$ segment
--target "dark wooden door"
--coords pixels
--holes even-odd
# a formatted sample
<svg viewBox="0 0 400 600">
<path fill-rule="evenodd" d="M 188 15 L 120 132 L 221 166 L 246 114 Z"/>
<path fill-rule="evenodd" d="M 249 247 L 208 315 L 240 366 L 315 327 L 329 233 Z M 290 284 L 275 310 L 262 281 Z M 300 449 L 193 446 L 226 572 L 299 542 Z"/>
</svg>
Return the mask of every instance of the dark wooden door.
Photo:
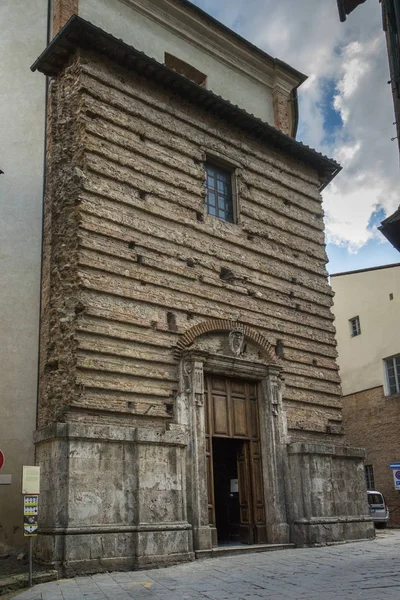
<svg viewBox="0 0 400 600">
<path fill-rule="evenodd" d="M 205 378 L 206 398 L 206 447 L 208 470 L 208 492 L 209 522 L 211 526 L 216 527 L 214 492 L 213 461 L 212 439 L 216 437 L 229 438 L 243 441 L 237 452 L 237 459 L 240 511 L 241 516 L 240 531 L 240 538 L 243 543 L 266 543 L 265 508 L 262 464 L 261 455 L 260 432 L 258 408 L 257 384 L 240 380 L 209 376 Z M 213 537 L 216 541 L 216 530 Z"/>
<path fill-rule="evenodd" d="M 253 512 L 252 508 L 250 466 L 250 455 L 248 442 L 243 442 L 239 447 L 237 451 L 238 480 L 240 515 L 240 526 L 239 535 L 241 543 L 252 544 L 255 542 L 254 535 Z"/>
</svg>

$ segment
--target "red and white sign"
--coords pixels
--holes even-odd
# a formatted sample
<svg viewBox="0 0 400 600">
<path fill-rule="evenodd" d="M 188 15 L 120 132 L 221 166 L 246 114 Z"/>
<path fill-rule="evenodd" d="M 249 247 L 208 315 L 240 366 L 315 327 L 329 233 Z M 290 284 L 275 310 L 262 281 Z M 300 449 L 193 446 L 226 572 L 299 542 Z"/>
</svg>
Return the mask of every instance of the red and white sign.
<svg viewBox="0 0 400 600">
<path fill-rule="evenodd" d="M 4 463 L 4 455 L 2 451 L 0 449 L 0 469 L 1 469 Z"/>
</svg>

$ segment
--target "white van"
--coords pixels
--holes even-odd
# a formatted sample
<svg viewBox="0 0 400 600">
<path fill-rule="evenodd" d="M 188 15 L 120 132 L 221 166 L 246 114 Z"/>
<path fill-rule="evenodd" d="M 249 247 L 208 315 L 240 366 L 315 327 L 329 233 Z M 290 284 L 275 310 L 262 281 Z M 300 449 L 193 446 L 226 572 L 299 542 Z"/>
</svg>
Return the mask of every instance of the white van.
<svg viewBox="0 0 400 600">
<path fill-rule="evenodd" d="M 372 490 L 367 491 L 368 498 L 368 502 L 371 516 L 376 528 L 385 528 L 389 519 L 389 511 L 384 498 L 382 494 L 378 491 Z"/>
</svg>

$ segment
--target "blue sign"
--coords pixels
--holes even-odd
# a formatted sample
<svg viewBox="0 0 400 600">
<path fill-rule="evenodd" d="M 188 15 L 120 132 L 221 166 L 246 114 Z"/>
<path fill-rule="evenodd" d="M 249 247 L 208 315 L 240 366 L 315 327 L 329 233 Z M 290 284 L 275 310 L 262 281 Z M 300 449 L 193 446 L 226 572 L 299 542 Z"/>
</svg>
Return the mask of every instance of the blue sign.
<svg viewBox="0 0 400 600">
<path fill-rule="evenodd" d="M 400 462 L 395 462 L 397 463 L 390 463 L 389 466 L 391 469 L 400 469 Z"/>
</svg>

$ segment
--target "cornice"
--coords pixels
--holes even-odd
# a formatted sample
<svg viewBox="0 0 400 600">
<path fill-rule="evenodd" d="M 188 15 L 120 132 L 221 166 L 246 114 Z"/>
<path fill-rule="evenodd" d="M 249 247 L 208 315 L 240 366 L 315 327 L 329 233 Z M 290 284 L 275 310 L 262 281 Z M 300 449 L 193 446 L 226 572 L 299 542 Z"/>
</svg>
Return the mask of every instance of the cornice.
<svg viewBox="0 0 400 600">
<path fill-rule="evenodd" d="M 299 87 L 299 80 L 292 75 L 292 74 L 285 70 L 280 66 L 276 64 L 275 68 L 273 84 L 273 88 L 284 92 L 289 95 L 293 89 Z"/>
<path fill-rule="evenodd" d="M 273 59 L 268 60 L 267 54 L 264 59 L 243 44 L 238 43 L 237 39 L 229 39 L 229 35 L 224 34 L 211 24 L 207 23 L 199 16 L 189 11 L 183 6 L 172 0 L 119 0 L 125 4 L 168 30 L 175 35 L 202 51 L 216 58 L 232 69 L 240 72 L 242 76 L 252 78 L 262 84 L 273 88 L 277 85 L 289 92 L 301 83 L 302 79 L 295 77 L 293 73 L 286 72 L 281 65 L 276 65 Z"/>
</svg>

